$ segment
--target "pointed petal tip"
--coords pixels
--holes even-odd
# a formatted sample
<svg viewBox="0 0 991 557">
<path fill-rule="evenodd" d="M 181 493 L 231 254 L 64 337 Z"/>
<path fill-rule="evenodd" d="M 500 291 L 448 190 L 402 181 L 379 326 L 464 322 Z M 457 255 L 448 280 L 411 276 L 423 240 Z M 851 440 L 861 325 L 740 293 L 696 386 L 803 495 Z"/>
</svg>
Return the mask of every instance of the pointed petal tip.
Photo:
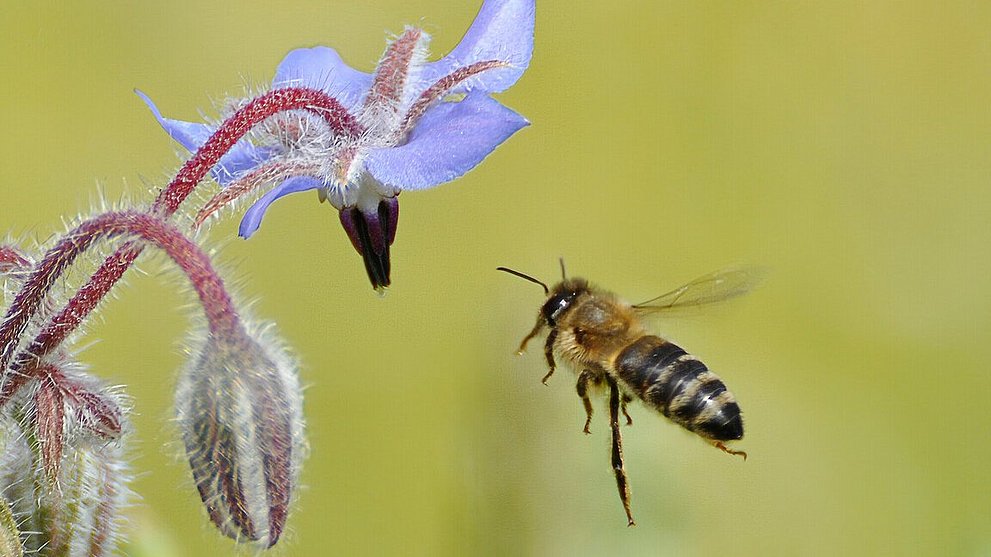
<svg viewBox="0 0 991 557">
<path fill-rule="evenodd" d="M 151 111 L 157 120 L 165 127 L 165 119 L 155 103 L 151 99 L 148 95 L 136 87 L 133 91 L 146 105 Z"/>
<path fill-rule="evenodd" d="M 438 104 L 426 111 L 412 131 L 406 144 L 390 148 L 371 149 L 366 158 L 366 169 L 380 182 L 396 186 L 404 190 L 418 190 L 427 189 L 458 178 L 478 165 L 505 140 L 529 124 L 528 120 L 483 92 L 472 92 L 459 102 L 447 102 Z"/>
<path fill-rule="evenodd" d="M 424 77 L 430 82 L 459 68 L 479 61 L 493 59 L 509 62 L 509 66 L 488 71 L 453 90 L 461 93 L 473 88 L 489 92 L 501 92 L 512 86 L 522 75 L 529 66 L 533 51 L 535 18 L 535 0 L 485 0 L 478 12 L 475 19 L 457 46 L 448 54 L 439 60 L 428 64 L 424 68 Z"/>
<path fill-rule="evenodd" d="M 273 202 L 287 195 L 315 189 L 324 186 L 324 181 L 311 176 L 295 176 L 285 180 L 257 200 L 244 214 L 239 226 L 238 235 L 243 238 L 249 238 L 260 226 L 266 212 Z"/>
</svg>

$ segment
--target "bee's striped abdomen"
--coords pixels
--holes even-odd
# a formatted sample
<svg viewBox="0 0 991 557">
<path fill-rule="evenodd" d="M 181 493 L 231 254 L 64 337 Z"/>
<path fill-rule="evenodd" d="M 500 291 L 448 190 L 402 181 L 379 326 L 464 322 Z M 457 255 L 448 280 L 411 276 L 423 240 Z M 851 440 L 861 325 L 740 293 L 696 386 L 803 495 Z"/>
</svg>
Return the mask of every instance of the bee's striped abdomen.
<svg viewBox="0 0 991 557">
<path fill-rule="evenodd" d="M 638 339 L 622 350 L 616 358 L 614 367 L 620 379 L 646 403 L 680 425 L 708 439 L 723 441 L 740 439 L 743 435 L 743 426 L 739 407 L 723 382 L 700 361 L 685 352 L 682 348 L 659 337 L 647 335 Z"/>
</svg>

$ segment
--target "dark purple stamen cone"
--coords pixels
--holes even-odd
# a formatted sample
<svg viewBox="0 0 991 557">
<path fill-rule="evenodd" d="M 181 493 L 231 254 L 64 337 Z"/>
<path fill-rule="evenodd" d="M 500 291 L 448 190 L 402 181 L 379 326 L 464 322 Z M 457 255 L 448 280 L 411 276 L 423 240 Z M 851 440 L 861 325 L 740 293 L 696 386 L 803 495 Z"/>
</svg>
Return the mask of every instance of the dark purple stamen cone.
<svg viewBox="0 0 991 557">
<path fill-rule="evenodd" d="M 390 247 L 395 238 L 399 211 L 398 198 L 392 197 L 380 201 L 375 211 L 366 212 L 354 207 L 347 207 L 341 210 L 340 215 L 341 222 L 355 249 L 362 255 L 367 273 L 373 287 L 377 290 L 381 290 L 390 285 Z"/>
</svg>

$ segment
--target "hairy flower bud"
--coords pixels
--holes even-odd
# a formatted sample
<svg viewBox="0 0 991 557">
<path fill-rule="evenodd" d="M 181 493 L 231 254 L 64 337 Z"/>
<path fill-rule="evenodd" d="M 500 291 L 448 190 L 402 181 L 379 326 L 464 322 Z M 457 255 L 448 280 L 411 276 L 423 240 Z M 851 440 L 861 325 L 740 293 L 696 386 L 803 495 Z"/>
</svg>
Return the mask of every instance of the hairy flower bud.
<svg viewBox="0 0 991 557">
<path fill-rule="evenodd" d="M 177 392 L 176 411 L 193 477 L 211 520 L 225 535 L 236 540 L 257 542 L 264 547 L 272 547 L 283 532 L 303 452 L 301 394 L 294 365 L 276 349 L 268 350 L 240 330 L 231 333 L 211 332 L 204 346 L 182 375 Z"/>
<path fill-rule="evenodd" d="M 23 547 L 20 538 L 20 533 L 10 507 L 4 499 L 0 497 L 0 555 L 7 557 L 23 557 Z"/>
<path fill-rule="evenodd" d="M 129 492 L 126 486 L 127 468 L 122 456 L 123 449 L 117 441 L 100 446 L 81 446 L 68 449 L 63 459 L 59 482 L 62 493 L 43 504 L 51 507 L 50 538 L 46 554 L 73 557 L 92 557 L 113 555 L 119 540 L 120 512 Z"/>
<path fill-rule="evenodd" d="M 98 444 L 85 442 L 65 445 L 60 458 L 56 482 L 49 482 L 51 471 L 44 462 L 44 446 L 39 442 L 31 443 L 31 431 L 37 428 L 26 421 L 20 424 L 6 419 L 0 428 L 0 479 L 3 483 L 2 498 L 9 505 L 13 519 L 20 531 L 20 540 L 26 553 L 70 557 L 101 557 L 114 554 L 119 541 L 120 512 L 129 494 L 126 483 L 129 478 L 120 441 Z"/>
<path fill-rule="evenodd" d="M 23 555 L 23 536 L 21 532 L 25 525 L 25 520 L 36 507 L 32 455 L 30 447 L 18 424 L 4 416 L 0 421 L 0 500 L 6 508 L 4 512 L 9 512 L 16 531 L 17 538 L 16 543 L 11 538 L 10 525 L 4 517 L 0 526 L 4 530 L 0 544 L 0 555 Z"/>
</svg>

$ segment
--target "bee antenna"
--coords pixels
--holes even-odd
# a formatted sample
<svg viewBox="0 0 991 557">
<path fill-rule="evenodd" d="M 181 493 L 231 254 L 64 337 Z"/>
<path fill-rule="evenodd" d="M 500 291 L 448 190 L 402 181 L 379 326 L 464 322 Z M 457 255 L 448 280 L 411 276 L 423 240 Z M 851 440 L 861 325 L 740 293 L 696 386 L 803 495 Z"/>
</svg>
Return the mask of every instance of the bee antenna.
<svg viewBox="0 0 991 557">
<path fill-rule="evenodd" d="M 541 281 L 535 278 L 520 272 L 504 267 L 498 267 L 497 270 L 506 272 L 529 281 L 537 284 L 543 287 L 545 294 L 549 295 L 549 289 L 547 285 Z"/>
<path fill-rule="evenodd" d="M 565 264 L 563 257 L 559 257 L 560 269 L 561 267 L 562 280 L 566 280 L 567 279 L 566 275 Z"/>
</svg>

